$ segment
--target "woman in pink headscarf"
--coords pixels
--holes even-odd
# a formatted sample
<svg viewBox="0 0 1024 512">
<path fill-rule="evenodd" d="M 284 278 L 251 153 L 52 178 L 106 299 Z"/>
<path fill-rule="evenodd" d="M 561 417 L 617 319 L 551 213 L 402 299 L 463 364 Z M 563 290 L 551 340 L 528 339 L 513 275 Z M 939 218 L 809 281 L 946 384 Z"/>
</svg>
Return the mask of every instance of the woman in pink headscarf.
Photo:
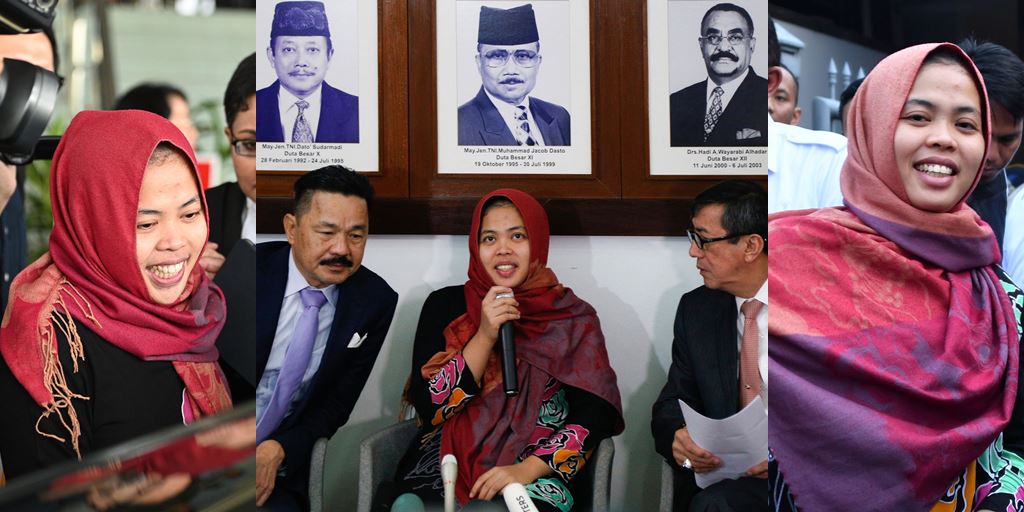
<svg viewBox="0 0 1024 512">
<path fill-rule="evenodd" d="M 850 150 L 840 178 L 846 208 L 784 213 L 770 218 L 769 234 L 776 249 L 770 256 L 769 278 L 774 306 L 769 319 L 769 356 L 774 398 L 769 426 L 771 503 L 774 510 L 1021 511 L 1024 501 L 1024 405 L 1018 392 L 1020 365 L 1020 321 L 1024 296 L 997 265 L 1001 255 L 993 232 L 964 202 L 978 182 L 990 134 L 989 108 L 981 75 L 959 48 L 948 43 L 909 47 L 884 59 L 864 81 L 849 111 Z"/>
</svg>

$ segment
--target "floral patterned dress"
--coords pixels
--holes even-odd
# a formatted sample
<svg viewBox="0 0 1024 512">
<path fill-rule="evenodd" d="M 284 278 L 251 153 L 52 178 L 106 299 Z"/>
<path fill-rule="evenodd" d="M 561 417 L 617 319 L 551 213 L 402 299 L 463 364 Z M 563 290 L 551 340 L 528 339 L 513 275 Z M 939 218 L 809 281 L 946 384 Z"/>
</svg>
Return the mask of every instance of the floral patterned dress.
<svg viewBox="0 0 1024 512">
<path fill-rule="evenodd" d="M 480 389 L 461 354 L 457 354 L 428 381 L 422 379 L 418 371 L 434 354 L 445 350 L 444 327 L 466 311 L 462 285 L 437 290 L 428 297 L 421 315 L 414 348 L 413 372 L 408 396 L 423 421 L 423 425 L 405 455 L 396 473 L 400 492 L 413 492 L 428 502 L 439 502 L 443 496 L 443 487 L 440 475 L 440 451 L 443 423 L 456 415 L 480 393 Z M 572 480 L 584 467 L 589 457 L 600 442 L 611 435 L 617 413 L 612 405 L 591 393 L 563 384 L 553 375 L 545 387 L 542 404 L 530 441 L 520 452 L 518 463 L 533 455 L 546 463 L 553 470 L 551 474 L 527 485 L 527 490 L 539 510 L 567 512 L 573 508 Z"/>
</svg>

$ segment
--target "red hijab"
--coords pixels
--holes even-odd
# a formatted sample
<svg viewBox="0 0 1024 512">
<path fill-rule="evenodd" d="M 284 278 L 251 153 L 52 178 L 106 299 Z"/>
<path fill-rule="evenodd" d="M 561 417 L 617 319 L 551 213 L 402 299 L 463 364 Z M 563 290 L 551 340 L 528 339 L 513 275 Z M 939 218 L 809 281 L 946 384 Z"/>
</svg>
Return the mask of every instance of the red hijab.
<svg viewBox="0 0 1024 512">
<path fill-rule="evenodd" d="M 621 403 L 614 370 L 610 366 L 598 318 L 593 308 L 559 283 L 554 273 L 546 267 L 550 235 L 547 216 L 542 206 L 530 195 L 516 189 L 499 189 L 483 197 L 475 207 L 469 241 L 470 264 L 465 289 L 467 312 L 454 320 L 445 330 L 447 352 L 438 354 L 425 368 L 429 368 L 461 351 L 479 327 L 482 299 L 494 284 L 479 258 L 479 236 L 484 204 L 493 197 L 505 197 L 515 205 L 524 221 L 529 239 L 531 260 L 528 274 L 523 284 L 513 289 L 522 316 L 515 324 L 515 339 L 520 395 L 508 398 L 499 387 L 501 381 L 499 359 L 496 352 L 491 353 L 482 381 L 482 394 L 470 402 L 465 409 L 446 421 L 443 428 L 441 454 L 454 453 L 460 464 L 455 493 L 462 504 L 469 501 L 469 489 L 482 474 L 493 467 L 513 464 L 533 433 L 542 403 L 545 384 L 552 377 L 564 384 L 590 392 L 616 407 L 615 434 L 621 432 L 624 426 Z"/>
<path fill-rule="evenodd" d="M 78 420 L 69 399 L 82 397 L 67 388 L 63 373 L 73 369 L 61 368 L 54 333 L 55 325 L 70 341 L 72 358 L 84 360 L 80 338 L 69 316 L 94 330 L 101 338 L 143 360 L 172 360 L 186 387 L 188 406 L 181 411 L 186 420 L 230 407 L 230 400 L 217 362 L 218 354 L 214 344 L 223 324 L 225 309 L 223 294 L 207 277 L 199 264 L 195 265 L 178 300 L 172 305 L 155 304 L 150 298 L 137 262 L 135 229 L 141 184 L 149 158 L 157 145 L 165 140 L 186 154 L 198 186 L 194 153 L 179 130 L 162 117 L 142 111 L 84 111 L 74 117 L 57 149 L 52 164 L 50 188 L 54 222 L 48 252 L 17 275 L 11 286 L 10 301 L 0 326 L 0 353 L 20 383 L 44 410 L 43 417 L 55 411 L 69 428 L 77 452 Z M 204 194 L 199 194 L 203 207 L 207 211 Z M 40 434 L 61 439 L 51 433 Z"/>
</svg>

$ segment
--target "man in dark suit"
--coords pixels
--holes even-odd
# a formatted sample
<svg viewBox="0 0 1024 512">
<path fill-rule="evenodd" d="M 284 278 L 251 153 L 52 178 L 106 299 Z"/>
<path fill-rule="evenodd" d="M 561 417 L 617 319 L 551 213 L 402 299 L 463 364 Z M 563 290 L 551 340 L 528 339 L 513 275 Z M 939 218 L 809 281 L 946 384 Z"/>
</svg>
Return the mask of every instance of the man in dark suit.
<svg viewBox="0 0 1024 512">
<path fill-rule="evenodd" d="M 256 135 L 255 76 L 255 52 L 241 61 L 231 78 L 225 92 L 224 105 L 227 125 L 224 132 L 232 148 L 232 161 L 238 181 L 224 183 L 206 190 L 210 231 L 209 242 L 200 263 L 212 279 L 222 266 L 224 261 L 240 238 L 255 239 L 255 193 L 256 189 L 255 166 Z"/>
<path fill-rule="evenodd" d="M 701 35 L 698 39 L 709 78 L 670 95 L 670 132 L 671 146 L 767 146 L 767 118 L 763 115 L 766 105 L 764 93 L 767 89 L 767 79 L 758 76 L 750 67 L 750 60 L 755 48 L 754 27 L 749 13 L 741 7 L 728 3 L 721 3 L 714 6 L 705 13 L 701 25 Z"/>
<path fill-rule="evenodd" d="M 767 460 L 748 469 L 745 477 L 735 480 L 723 480 L 702 490 L 697 489 L 693 474 L 712 471 L 723 464 L 718 457 L 697 445 L 690 437 L 678 400 L 682 400 L 701 414 L 716 419 L 728 418 L 759 395 L 767 403 L 767 201 L 766 190 L 751 182 L 727 180 L 697 195 L 694 202 L 693 230 L 687 231 L 691 241 L 689 255 L 694 258 L 705 284 L 681 297 L 675 318 L 671 365 L 667 382 L 653 407 L 651 424 L 656 449 L 675 470 L 675 511 L 768 511 Z"/>
<path fill-rule="evenodd" d="M 479 21 L 477 53 L 475 60 L 482 79 L 482 86 L 477 95 L 458 108 L 458 144 L 496 146 L 533 145 L 564 146 L 571 145 L 570 126 L 570 115 L 564 107 L 529 96 L 535 85 L 541 62 L 539 36 L 532 4 L 528 4 L 506 10 L 482 6 Z"/>
<path fill-rule="evenodd" d="M 318 1 L 289 1 L 276 4 L 268 56 L 279 80 L 257 92 L 257 140 L 261 142 L 317 143 L 359 143 L 358 97 L 332 87 L 324 81 L 334 51 L 323 3 Z"/>
<path fill-rule="evenodd" d="M 255 352 L 258 356 L 256 368 L 240 371 L 256 388 L 257 410 L 257 505 L 271 511 L 308 510 L 308 476 L 311 450 L 317 438 L 328 437 L 346 423 L 372 369 L 390 325 L 398 296 L 381 277 L 361 265 L 369 224 L 368 212 L 374 192 L 366 178 L 341 166 L 329 166 L 308 173 L 295 182 L 295 213 L 285 215 L 284 222 L 288 242 L 263 243 L 257 246 L 257 266 L 263 283 L 257 303 Z"/>
</svg>

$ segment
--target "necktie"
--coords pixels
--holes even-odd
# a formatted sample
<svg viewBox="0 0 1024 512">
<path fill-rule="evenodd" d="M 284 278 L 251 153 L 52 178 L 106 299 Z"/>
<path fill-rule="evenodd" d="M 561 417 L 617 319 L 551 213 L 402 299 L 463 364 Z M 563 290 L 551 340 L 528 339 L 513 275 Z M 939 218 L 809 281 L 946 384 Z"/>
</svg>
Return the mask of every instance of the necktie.
<svg viewBox="0 0 1024 512">
<path fill-rule="evenodd" d="M 295 103 L 298 109 L 298 115 L 293 128 L 292 137 L 292 143 L 309 143 L 314 142 L 310 125 L 304 116 L 304 111 L 309 107 L 309 103 L 303 100 L 301 100 Z"/>
<path fill-rule="evenodd" d="M 527 118 L 526 107 L 522 105 L 516 107 L 520 110 L 515 120 L 519 123 L 519 127 L 525 136 L 525 140 L 521 141 L 520 145 L 534 146 L 537 142 L 533 139 Z"/>
<path fill-rule="evenodd" d="M 257 426 L 257 443 L 262 442 L 276 429 L 288 411 L 291 403 L 291 398 L 299 386 L 308 367 L 318 329 L 318 317 L 320 309 L 327 300 L 324 293 L 308 286 L 299 293 L 304 308 L 297 321 L 273 392 L 265 411 Z"/>
<path fill-rule="evenodd" d="M 704 142 L 706 142 L 722 114 L 723 110 L 721 98 L 725 91 L 720 87 L 716 87 L 713 91 L 712 96 L 711 106 L 706 115 L 704 126 Z"/>
<path fill-rule="evenodd" d="M 744 316 L 744 326 L 740 354 L 740 404 L 742 408 L 748 404 L 760 393 L 762 380 L 760 375 L 758 363 L 759 347 L 759 330 L 756 318 L 764 304 L 756 299 L 751 299 L 741 304 L 741 311 Z"/>
</svg>

